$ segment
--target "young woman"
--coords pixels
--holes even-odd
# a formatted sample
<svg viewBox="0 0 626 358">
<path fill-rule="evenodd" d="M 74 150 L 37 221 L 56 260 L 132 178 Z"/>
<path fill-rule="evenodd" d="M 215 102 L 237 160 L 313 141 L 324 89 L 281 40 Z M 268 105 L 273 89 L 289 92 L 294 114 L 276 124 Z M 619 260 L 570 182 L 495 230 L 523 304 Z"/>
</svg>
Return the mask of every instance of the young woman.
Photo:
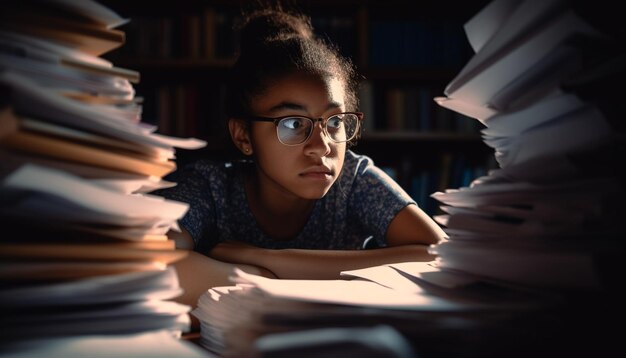
<svg viewBox="0 0 626 358">
<path fill-rule="evenodd" d="M 357 111 L 355 74 L 351 63 L 329 45 L 314 37 L 309 18 L 276 10 L 263 10 L 251 14 L 242 28 L 240 54 L 233 68 L 226 104 L 228 125 L 233 143 L 250 160 L 230 163 L 198 162 L 178 172 L 176 187 L 160 191 L 158 195 L 190 204 L 190 209 L 181 222 L 182 233 L 171 232 L 170 237 L 176 241 L 178 247 L 193 250 L 187 258 L 176 265 L 185 294 L 178 300 L 194 307 L 199 296 L 210 287 L 231 284 L 227 278 L 235 265 L 249 272 L 277 278 L 338 279 L 340 271 L 402 261 L 426 261 L 434 259 L 426 250 L 429 245 L 439 241 L 445 233 L 416 204 L 407 193 L 368 158 L 350 151 L 348 147 L 358 138 L 364 116 Z M 364 240 L 371 237 L 368 243 L 376 243 L 376 249 L 362 250 Z"/>
</svg>

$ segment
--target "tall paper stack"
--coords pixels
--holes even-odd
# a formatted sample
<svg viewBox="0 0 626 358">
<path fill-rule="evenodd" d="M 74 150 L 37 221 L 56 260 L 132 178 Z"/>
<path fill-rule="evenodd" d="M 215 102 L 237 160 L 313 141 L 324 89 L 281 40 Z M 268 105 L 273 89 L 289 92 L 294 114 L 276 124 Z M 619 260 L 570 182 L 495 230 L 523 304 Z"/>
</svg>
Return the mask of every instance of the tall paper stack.
<svg viewBox="0 0 626 358">
<path fill-rule="evenodd" d="M 481 281 L 554 293 L 562 298 L 561 327 L 551 341 L 564 352 L 580 353 L 582 347 L 597 354 L 618 344 L 610 327 L 623 323 L 623 303 L 615 294 L 621 279 L 619 263 L 626 252 L 623 240 L 626 230 L 621 223 L 624 216 L 625 181 L 620 167 L 625 159 L 623 123 L 624 104 L 622 87 L 626 76 L 625 32 L 619 11 L 610 2 L 548 1 L 520 1 L 498 0 L 492 2 L 465 25 L 467 36 L 476 53 L 445 90 L 445 97 L 434 99 L 441 105 L 481 121 L 486 127 L 482 132 L 485 143 L 494 149 L 499 168 L 473 181 L 470 186 L 433 193 L 445 214 L 435 217 L 450 237 L 431 249 L 438 257 L 438 269 L 450 274 L 469 275 Z"/>
<path fill-rule="evenodd" d="M 626 66 L 623 39 L 597 26 L 595 17 L 588 19 L 587 13 L 565 1 L 552 0 L 543 2 L 497 0 L 489 5 L 466 25 L 467 35 L 477 53 L 445 89 L 446 97 L 436 98 L 439 104 L 480 120 L 486 127 L 482 132 L 485 143 L 494 148 L 500 168 L 474 181 L 470 186 L 431 195 L 445 205 L 440 207 L 446 214 L 436 218 L 445 227 L 450 239 L 436 246 L 441 268 L 461 271 L 500 281 L 545 289 L 567 290 L 571 289 L 604 290 L 604 272 L 599 271 L 598 258 L 623 252 L 624 244 L 621 238 L 626 230 L 616 221 L 624 211 L 618 203 L 624 196 L 623 177 L 618 176 L 619 164 L 624 160 L 624 152 L 615 149 L 623 145 L 615 112 L 623 100 L 613 90 L 617 87 L 603 85 L 624 77 Z"/>
<path fill-rule="evenodd" d="M 42 339 L 105 335 L 111 338 L 167 331 L 170 337 L 188 329 L 188 307 L 170 300 L 181 294 L 175 270 L 169 264 L 185 257 L 164 234 L 171 229 L 177 229 L 176 222 L 188 210 L 186 204 L 146 194 L 150 191 L 175 184 L 161 179 L 175 169 L 175 147 L 194 149 L 206 145 L 202 140 L 167 137 L 156 133 L 156 128 L 141 121 L 141 99 L 136 97 L 132 83 L 140 81 L 136 71 L 116 67 L 99 56 L 123 44 L 125 33 L 114 29 L 127 21 L 109 9 L 93 1 L 52 0 L 42 1 L 30 0 L 0 4 L 0 92 L 0 221 L 4 230 L 0 240 L 0 317 L 3 349 L 12 349 L 10 344 Z M 145 346 L 143 354 L 156 348 Z"/>
</svg>

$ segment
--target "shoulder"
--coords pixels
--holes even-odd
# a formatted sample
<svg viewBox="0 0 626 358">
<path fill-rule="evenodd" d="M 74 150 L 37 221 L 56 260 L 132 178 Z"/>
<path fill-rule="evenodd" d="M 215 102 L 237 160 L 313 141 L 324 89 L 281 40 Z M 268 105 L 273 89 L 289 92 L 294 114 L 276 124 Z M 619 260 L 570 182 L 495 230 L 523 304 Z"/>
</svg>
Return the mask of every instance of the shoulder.
<svg viewBox="0 0 626 358">
<path fill-rule="evenodd" d="M 355 153 L 349 150 L 346 152 L 343 172 L 344 180 L 355 181 L 365 180 L 374 181 L 380 181 L 393 183 L 393 180 L 379 167 L 375 163 L 371 158 L 365 155 Z"/>
<path fill-rule="evenodd" d="M 166 178 L 166 179 L 177 184 L 173 187 L 157 191 L 156 194 L 177 199 L 186 202 L 201 197 L 205 197 L 211 193 L 216 194 L 216 193 L 228 191 L 230 185 L 235 182 L 235 178 L 244 170 L 246 164 L 240 163 L 211 161 L 207 160 L 199 160 L 186 165 Z"/>
<path fill-rule="evenodd" d="M 209 176 L 220 175 L 225 174 L 231 166 L 231 163 L 227 162 L 221 162 L 209 160 L 198 160 L 183 166 L 183 172 L 200 174 L 205 176 Z"/>
<path fill-rule="evenodd" d="M 199 160 L 186 165 L 181 171 L 175 173 L 172 179 L 178 182 L 189 180 L 201 180 L 213 182 L 214 181 L 219 182 L 226 181 L 237 175 L 247 169 L 247 162 L 223 162 L 207 160 Z"/>
<path fill-rule="evenodd" d="M 348 150 L 346 153 L 343 177 L 344 182 L 350 182 L 352 187 L 355 192 L 371 193 L 378 192 L 391 192 L 403 197 L 408 198 L 404 191 L 395 180 L 390 177 L 384 170 L 377 166 L 371 158 L 365 155 L 360 155 Z"/>
<path fill-rule="evenodd" d="M 368 170 L 376 167 L 373 160 L 368 156 L 355 153 L 351 150 L 347 150 L 345 155 L 344 166 L 344 174 L 351 176 L 356 176 L 361 175 Z"/>
</svg>

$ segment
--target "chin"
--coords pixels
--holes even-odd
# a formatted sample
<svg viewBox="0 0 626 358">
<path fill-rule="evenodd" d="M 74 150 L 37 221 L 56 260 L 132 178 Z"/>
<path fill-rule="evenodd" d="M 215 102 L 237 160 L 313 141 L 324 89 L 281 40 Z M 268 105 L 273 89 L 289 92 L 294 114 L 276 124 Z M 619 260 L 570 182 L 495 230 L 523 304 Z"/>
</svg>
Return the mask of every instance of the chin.
<svg viewBox="0 0 626 358">
<path fill-rule="evenodd" d="M 330 187 L 326 187 L 317 189 L 311 188 L 307 188 L 307 190 L 299 192 L 298 195 L 302 198 L 311 200 L 315 200 L 323 198 L 328 192 L 330 189 Z"/>
</svg>

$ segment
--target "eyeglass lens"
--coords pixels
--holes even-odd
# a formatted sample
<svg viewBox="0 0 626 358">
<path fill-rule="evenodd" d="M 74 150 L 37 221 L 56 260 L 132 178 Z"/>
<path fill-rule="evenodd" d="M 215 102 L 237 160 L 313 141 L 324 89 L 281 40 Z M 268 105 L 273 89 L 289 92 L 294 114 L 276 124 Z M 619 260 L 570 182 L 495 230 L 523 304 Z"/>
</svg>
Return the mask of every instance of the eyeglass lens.
<svg viewBox="0 0 626 358">
<path fill-rule="evenodd" d="M 287 145 L 295 145 L 300 144 L 307 140 L 314 127 L 314 121 L 305 117 L 287 117 L 279 121 L 277 128 L 278 137 L 281 142 Z M 326 131 L 331 140 L 335 142 L 345 142 L 351 140 L 355 135 L 358 128 L 358 118 L 356 114 L 343 113 L 332 116 L 328 119 L 325 124 Z"/>
</svg>

